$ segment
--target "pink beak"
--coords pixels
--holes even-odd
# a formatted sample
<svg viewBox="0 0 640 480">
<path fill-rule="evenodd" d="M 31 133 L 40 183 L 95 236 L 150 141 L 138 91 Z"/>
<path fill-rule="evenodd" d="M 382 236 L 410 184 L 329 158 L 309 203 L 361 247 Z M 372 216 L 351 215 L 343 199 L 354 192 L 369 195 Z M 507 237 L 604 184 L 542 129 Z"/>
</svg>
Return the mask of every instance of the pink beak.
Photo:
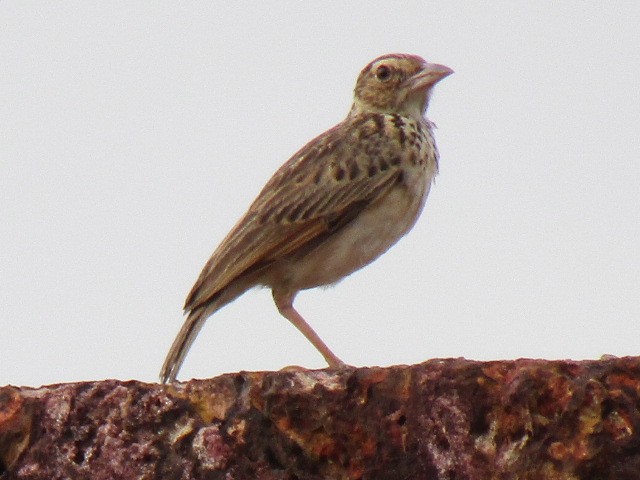
<svg viewBox="0 0 640 480">
<path fill-rule="evenodd" d="M 414 91 L 419 90 L 423 90 L 431 87 L 454 72 L 451 68 L 443 65 L 432 63 L 425 63 L 420 71 L 405 81 L 410 85 L 410 89 Z"/>
</svg>

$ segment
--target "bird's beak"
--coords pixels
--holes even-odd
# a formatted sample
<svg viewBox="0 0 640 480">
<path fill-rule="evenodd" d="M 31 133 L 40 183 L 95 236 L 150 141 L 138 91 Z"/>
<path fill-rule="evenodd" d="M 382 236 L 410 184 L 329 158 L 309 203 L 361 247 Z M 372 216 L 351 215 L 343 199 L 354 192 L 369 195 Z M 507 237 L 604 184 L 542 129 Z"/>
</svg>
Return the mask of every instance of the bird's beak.
<svg viewBox="0 0 640 480">
<path fill-rule="evenodd" d="M 407 84 L 412 91 L 423 90 L 431 87 L 454 72 L 451 68 L 443 65 L 432 63 L 425 63 L 422 69 L 407 80 Z"/>
</svg>

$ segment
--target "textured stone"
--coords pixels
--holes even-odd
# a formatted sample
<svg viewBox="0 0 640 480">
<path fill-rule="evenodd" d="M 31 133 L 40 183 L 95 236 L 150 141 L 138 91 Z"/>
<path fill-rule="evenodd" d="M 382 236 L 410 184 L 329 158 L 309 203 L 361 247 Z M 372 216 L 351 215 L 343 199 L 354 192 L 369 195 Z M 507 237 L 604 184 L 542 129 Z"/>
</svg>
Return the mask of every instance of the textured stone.
<svg viewBox="0 0 640 480">
<path fill-rule="evenodd" d="M 623 480 L 640 478 L 640 357 L 608 358 L 596 361 L 555 361 L 531 360 L 476 362 L 460 359 L 434 360 L 412 366 L 309 371 L 244 372 L 166 386 L 136 382 L 107 381 L 54 385 L 36 389 L 0 387 L 0 479 L 406 479 L 468 479 Z"/>
</svg>

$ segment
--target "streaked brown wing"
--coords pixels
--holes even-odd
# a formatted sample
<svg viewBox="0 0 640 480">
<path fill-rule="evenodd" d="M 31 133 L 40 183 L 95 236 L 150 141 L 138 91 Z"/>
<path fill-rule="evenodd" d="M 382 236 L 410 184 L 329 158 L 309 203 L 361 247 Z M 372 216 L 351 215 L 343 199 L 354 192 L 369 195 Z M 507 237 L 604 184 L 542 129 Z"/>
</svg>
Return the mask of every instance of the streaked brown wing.
<svg viewBox="0 0 640 480">
<path fill-rule="evenodd" d="M 389 162 L 382 168 L 368 169 L 371 162 L 368 152 L 355 149 L 357 138 L 352 132 L 359 126 L 340 124 L 306 145 L 277 171 L 261 192 L 242 219 L 238 222 L 209 259 L 187 299 L 184 309 L 191 310 L 205 303 L 236 278 L 247 272 L 294 253 L 353 219 L 362 209 L 384 195 L 394 184 L 400 173 L 400 169 Z M 387 157 L 395 153 L 387 147 Z"/>
</svg>

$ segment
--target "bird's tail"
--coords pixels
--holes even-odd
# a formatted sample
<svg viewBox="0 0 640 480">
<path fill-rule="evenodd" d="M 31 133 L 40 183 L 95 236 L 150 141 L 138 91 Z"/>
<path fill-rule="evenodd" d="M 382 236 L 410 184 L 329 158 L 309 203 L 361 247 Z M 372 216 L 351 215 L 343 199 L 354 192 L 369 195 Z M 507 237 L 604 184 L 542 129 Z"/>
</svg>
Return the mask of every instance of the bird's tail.
<svg viewBox="0 0 640 480">
<path fill-rule="evenodd" d="M 171 347 L 163 364 L 160 374 L 160 379 L 162 383 L 174 382 L 188 352 L 195 339 L 202 328 L 207 318 L 248 290 L 250 288 L 255 285 L 252 277 L 248 276 L 235 281 L 225 287 L 212 296 L 205 302 L 195 308 L 185 307 L 190 311 Z"/>
<path fill-rule="evenodd" d="M 210 304 L 209 306 L 202 306 L 191 311 L 185 321 L 174 341 L 166 357 L 160 373 L 160 379 L 162 383 L 174 382 L 188 352 L 195 339 L 202 328 L 206 320 L 217 308 L 212 308 Z"/>
<path fill-rule="evenodd" d="M 256 279 L 261 273 L 261 269 L 256 269 L 251 274 L 239 276 L 225 286 L 219 289 L 205 300 L 199 299 L 199 304 L 194 306 L 193 291 L 189 295 L 185 308 L 189 313 L 171 347 L 163 364 L 160 374 L 160 379 L 162 383 L 174 382 L 188 352 L 195 339 L 202 328 L 207 318 L 257 284 Z"/>
</svg>

